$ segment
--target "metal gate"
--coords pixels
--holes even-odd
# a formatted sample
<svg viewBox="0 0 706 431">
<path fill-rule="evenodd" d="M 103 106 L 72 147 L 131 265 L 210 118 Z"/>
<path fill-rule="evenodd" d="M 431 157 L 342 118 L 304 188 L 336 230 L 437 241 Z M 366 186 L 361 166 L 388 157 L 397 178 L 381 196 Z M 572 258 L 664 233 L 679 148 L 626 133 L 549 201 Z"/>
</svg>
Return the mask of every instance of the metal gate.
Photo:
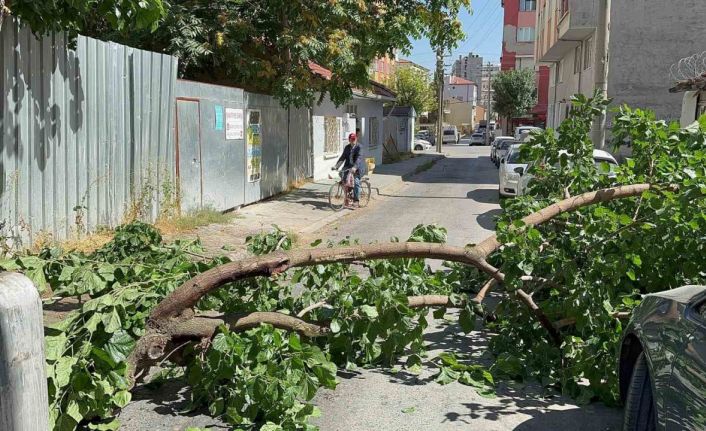
<svg viewBox="0 0 706 431">
<path fill-rule="evenodd" d="M 179 98 L 177 102 L 177 146 L 176 153 L 178 161 L 177 170 L 179 185 L 181 209 L 187 211 L 201 208 L 203 204 L 202 181 L 202 165 L 200 135 L 200 105 L 199 100 Z"/>
</svg>

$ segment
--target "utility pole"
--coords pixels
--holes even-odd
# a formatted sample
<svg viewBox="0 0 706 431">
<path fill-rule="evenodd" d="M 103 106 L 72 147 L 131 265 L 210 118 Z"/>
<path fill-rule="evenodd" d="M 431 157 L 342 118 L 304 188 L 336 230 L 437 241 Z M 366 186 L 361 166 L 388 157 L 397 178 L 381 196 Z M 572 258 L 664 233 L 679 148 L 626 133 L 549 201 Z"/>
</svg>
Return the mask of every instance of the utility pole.
<svg viewBox="0 0 706 431">
<path fill-rule="evenodd" d="M 595 74 L 594 78 L 596 87 L 603 98 L 607 98 L 608 94 L 608 75 L 610 55 L 609 49 L 610 41 L 610 24 L 611 0 L 599 0 L 598 24 L 596 42 L 596 55 Z M 599 115 L 594 122 L 592 133 L 592 141 L 595 148 L 603 149 L 605 147 L 607 115 L 607 108 L 603 107 Z"/>
<path fill-rule="evenodd" d="M 492 91 L 492 65 L 489 61 L 487 67 L 488 84 L 487 93 L 487 105 L 486 109 L 487 115 L 487 124 L 489 124 L 492 118 L 491 89 Z"/>
<path fill-rule="evenodd" d="M 438 89 L 438 107 L 437 130 L 436 148 L 438 153 L 442 153 L 443 129 L 443 122 L 444 108 L 443 104 L 444 78 L 444 52 L 443 47 L 438 47 L 436 51 L 437 60 L 436 67 L 436 74 Z"/>
</svg>

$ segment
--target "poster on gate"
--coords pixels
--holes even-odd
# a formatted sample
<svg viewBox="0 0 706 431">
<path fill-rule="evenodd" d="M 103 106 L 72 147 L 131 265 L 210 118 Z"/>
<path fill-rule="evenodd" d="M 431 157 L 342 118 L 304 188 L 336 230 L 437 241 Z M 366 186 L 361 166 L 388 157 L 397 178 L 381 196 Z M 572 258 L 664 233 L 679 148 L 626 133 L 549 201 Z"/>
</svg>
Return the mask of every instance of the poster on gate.
<svg viewBox="0 0 706 431">
<path fill-rule="evenodd" d="M 226 140 L 244 139 L 244 132 L 243 109 L 225 108 L 225 116 Z"/>
<path fill-rule="evenodd" d="M 250 110 L 248 114 L 247 141 L 247 170 L 248 180 L 251 182 L 259 181 L 261 177 L 262 141 L 260 118 L 260 110 Z"/>
</svg>

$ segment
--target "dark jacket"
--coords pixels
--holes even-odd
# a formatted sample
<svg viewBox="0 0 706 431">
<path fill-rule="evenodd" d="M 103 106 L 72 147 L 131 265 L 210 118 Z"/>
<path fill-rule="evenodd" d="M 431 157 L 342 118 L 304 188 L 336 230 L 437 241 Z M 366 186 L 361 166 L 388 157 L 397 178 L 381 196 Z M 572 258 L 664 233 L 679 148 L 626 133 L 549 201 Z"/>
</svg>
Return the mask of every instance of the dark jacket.
<svg viewBox="0 0 706 431">
<path fill-rule="evenodd" d="M 362 163 L 362 159 L 360 153 L 360 145 L 356 145 L 353 149 L 350 143 L 344 147 L 343 152 L 341 156 L 338 160 L 336 164 L 337 169 L 343 162 L 343 169 L 345 170 L 350 169 L 354 167 L 358 168 L 357 176 L 363 174 Z"/>
</svg>

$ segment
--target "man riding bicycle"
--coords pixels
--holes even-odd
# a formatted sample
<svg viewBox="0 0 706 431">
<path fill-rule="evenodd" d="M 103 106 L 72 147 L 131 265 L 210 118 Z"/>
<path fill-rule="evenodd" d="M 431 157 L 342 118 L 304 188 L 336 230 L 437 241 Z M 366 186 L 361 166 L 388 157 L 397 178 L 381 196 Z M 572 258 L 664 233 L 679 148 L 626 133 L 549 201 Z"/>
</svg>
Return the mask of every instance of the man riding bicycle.
<svg viewBox="0 0 706 431">
<path fill-rule="evenodd" d="M 357 143 L 357 135 L 354 133 L 350 133 L 348 137 L 349 144 L 345 146 L 342 154 L 333 169 L 338 169 L 343 163 L 343 169 L 341 173 L 341 177 L 345 184 L 346 175 L 353 175 L 354 182 L 353 195 L 354 203 L 358 205 L 360 197 L 360 184 L 362 159 L 360 153 L 360 147 Z"/>
</svg>

